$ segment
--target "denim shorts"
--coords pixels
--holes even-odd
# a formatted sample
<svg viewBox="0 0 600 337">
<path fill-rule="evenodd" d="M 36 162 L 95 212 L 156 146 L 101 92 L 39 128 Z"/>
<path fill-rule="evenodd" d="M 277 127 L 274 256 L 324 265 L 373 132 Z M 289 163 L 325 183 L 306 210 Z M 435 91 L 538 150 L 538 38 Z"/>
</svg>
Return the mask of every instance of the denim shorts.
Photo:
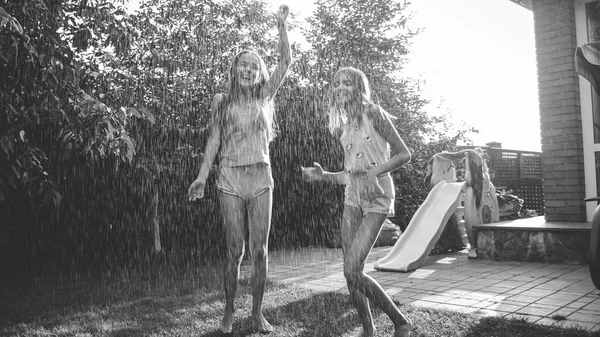
<svg viewBox="0 0 600 337">
<path fill-rule="evenodd" d="M 364 215 L 370 212 L 375 213 L 385 214 L 389 216 L 393 216 L 394 212 L 395 190 L 392 178 L 390 174 L 386 174 L 377 177 L 379 184 L 385 192 L 370 201 L 361 195 L 364 189 L 364 183 L 366 180 L 366 174 L 355 174 L 349 173 L 349 178 L 345 190 L 345 199 L 344 204 L 350 206 L 356 207 L 361 209 L 363 214 Z"/>
<path fill-rule="evenodd" d="M 263 162 L 258 163 L 234 167 L 220 166 L 216 185 L 217 189 L 224 193 L 240 197 L 245 201 L 249 201 L 267 191 L 274 188 L 274 182 L 272 177 L 271 166 Z"/>
</svg>

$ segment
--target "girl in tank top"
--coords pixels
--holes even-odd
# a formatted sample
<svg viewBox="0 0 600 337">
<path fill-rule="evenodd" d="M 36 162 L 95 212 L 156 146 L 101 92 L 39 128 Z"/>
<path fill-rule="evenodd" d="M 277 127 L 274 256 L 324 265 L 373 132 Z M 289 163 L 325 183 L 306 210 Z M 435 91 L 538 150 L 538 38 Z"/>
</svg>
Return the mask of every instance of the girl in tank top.
<svg viewBox="0 0 600 337">
<path fill-rule="evenodd" d="M 188 190 L 189 201 L 193 201 L 203 198 L 207 178 L 214 159 L 219 156 L 219 168 L 217 182 L 219 204 L 226 236 L 227 255 L 225 259 L 225 310 L 220 329 L 225 333 L 232 333 L 234 309 L 234 300 L 239 277 L 239 272 L 245 249 L 245 240 L 244 221 L 248 221 L 249 243 L 253 266 L 251 277 L 253 302 L 251 314 L 251 319 L 255 329 L 261 333 L 269 333 L 273 328 L 263 315 L 262 310 L 263 297 L 267 275 L 268 251 L 267 245 L 271 222 L 273 182 L 269 156 L 269 144 L 273 137 L 274 110 L 273 99 L 291 63 L 291 51 L 287 36 L 285 21 L 289 11 L 287 5 L 282 5 L 276 15 L 280 40 L 281 61 L 270 77 L 263 60 L 256 52 L 244 51 L 237 54 L 232 61 L 229 76 L 229 91 L 228 95 L 218 94 L 214 96 L 211 109 L 213 119 L 199 174 Z"/>
</svg>

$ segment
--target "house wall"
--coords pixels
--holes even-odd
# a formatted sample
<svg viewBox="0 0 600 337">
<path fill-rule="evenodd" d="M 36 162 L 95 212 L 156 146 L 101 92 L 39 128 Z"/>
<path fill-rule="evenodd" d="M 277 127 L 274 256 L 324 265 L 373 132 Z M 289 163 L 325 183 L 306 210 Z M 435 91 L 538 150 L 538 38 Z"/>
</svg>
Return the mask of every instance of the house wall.
<svg viewBox="0 0 600 337">
<path fill-rule="evenodd" d="M 538 68 L 538 81 L 542 147 L 542 171 L 546 221 L 586 222 L 584 158 L 580 98 L 579 91 L 579 76 L 574 67 L 574 55 L 577 44 L 575 18 L 575 4 L 573 0 L 533 0 L 532 5 L 536 45 L 536 53 Z"/>
</svg>

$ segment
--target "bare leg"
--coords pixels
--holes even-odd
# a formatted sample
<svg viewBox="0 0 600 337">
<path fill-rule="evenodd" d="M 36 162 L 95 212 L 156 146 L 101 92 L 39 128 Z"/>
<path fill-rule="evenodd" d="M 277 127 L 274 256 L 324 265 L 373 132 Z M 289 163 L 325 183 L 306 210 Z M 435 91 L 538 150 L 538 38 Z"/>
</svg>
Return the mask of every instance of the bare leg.
<svg viewBox="0 0 600 337">
<path fill-rule="evenodd" d="M 256 329 L 261 333 L 268 333 L 272 331 L 272 326 L 264 317 L 262 313 L 262 305 L 268 269 L 268 238 L 270 229 L 272 209 L 272 189 L 268 190 L 248 202 L 249 244 L 251 252 L 253 266 L 251 283 L 253 296 L 252 317 Z"/>
<path fill-rule="evenodd" d="M 368 298 L 365 296 L 349 282 L 347 282 L 351 300 L 356 309 L 363 328 L 362 336 L 368 337 L 373 336 L 376 330 L 372 317 Z M 345 204 L 343 215 L 341 231 L 342 239 L 342 248 L 345 256 L 355 238 L 357 230 L 362 221 L 362 211 L 358 208 L 346 205 Z M 364 268 L 364 262 L 361 269 Z"/>
<path fill-rule="evenodd" d="M 477 252 L 477 244 L 474 231 L 472 227 L 469 223 L 465 222 L 465 230 L 470 245 L 468 253 L 468 258 L 474 259 L 478 257 Z"/>
<path fill-rule="evenodd" d="M 471 187 L 467 187 L 466 192 L 464 198 L 465 203 L 464 206 L 464 213 L 463 217 L 465 221 L 465 229 L 470 246 L 468 253 L 468 258 L 477 258 L 477 246 L 476 235 L 472 227 L 473 224 L 477 224 L 480 220 L 477 214 L 479 211 L 476 206 L 475 199 L 474 191 Z"/>
<path fill-rule="evenodd" d="M 245 238 L 244 227 L 244 211 L 245 209 L 243 200 L 239 197 L 220 192 L 218 191 L 220 207 L 224 225 L 226 240 L 227 255 L 226 257 L 224 277 L 225 298 L 226 300 L 224 316 L 222 321 L 221 328 L 224 333 L 230 333 L 232 330 L 234 315 L 234 301 L 238 283 L 240 268 L 244 253 Z"/>
<path fill-rule="evenodd" d="M 395 337 L 402 337 L 409 336 L 411 326 L 409 320 L 404 316 L 378 283 L 363 271 L 365 261 L 387 216 L 383 214 L 373 213 L 367 213 L 362 219 L 362 223 L 358 228 L 354 239 L 350 247 L 346 252 L 344 259 L 344 274 L 348 283 L 353 287 L 357 289 L 368 298 L 382 309 L 392 321 L 395 327 Z"/>
</svg>

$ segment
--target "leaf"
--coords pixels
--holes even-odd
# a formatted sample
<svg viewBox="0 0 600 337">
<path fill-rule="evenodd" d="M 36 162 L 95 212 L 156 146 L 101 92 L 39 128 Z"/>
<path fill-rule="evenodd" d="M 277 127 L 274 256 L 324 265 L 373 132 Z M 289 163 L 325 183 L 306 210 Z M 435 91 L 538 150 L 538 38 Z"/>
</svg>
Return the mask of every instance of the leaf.
<svg viewBox="0 0 600 337">
<path fill-rule="evenodd" d="M 134 141 L 128 136 L 124 136 L 123 139 L 124 143 L 125 142 L 127 149 L 126 156 L 129 162 L 132 162 L 135 155 L 136 154 Z"/>
<path fill-rule="evenodd" d="M 14 148 L 12 138 L 6 135 L 0 139 L 0 145 L 8 157 L 11 154 Z"/>
<path fill-rule="evenodd" d="M 106 122 L 107 127 L 108 131 L 108 133 L 112 135 L 113 134 L 117 131 L 115 127 L 113 125 L 110 119 L 107 119 Z"/>
<path fill-rule="evenodd" d="M 143 116 L 134 108 L 127 108 L 126 111 L 127 114 L 132 115 L 138 118 L 142 118 Z"/>
<path fill-rule="evenodd" d="M 125 113 L 121 110 L 119 110 L 116 114 L 120 121 L 124 123 L 128 122 L 127 121 L 127 117 Z"/>
<path fill-rule="evenodd" d="M 52 195 L 55 208 L 57 209 L 59 208 L 62 201 L 62 196 L 59 191 L 55 190 L 52 190 Z"/>
<path fill-rule="evenodd" d="M 9 28 L 11 28 L 21 35 L 23 34 L 23 29 L 19 22 L 12 16 L 5 11 L 1 6 L 0 8 L 0 18 L 1 16 L 2 20 L 0 23 L 0 28 L 6 25 L 10 24 Z"/>
<path fill-rule="evenodd" d="M 144 107 L 140 107 L 139 110 L 145 117 L 147 119 L 153 124 L 155 124 L 155 119 L 153 115 L 148 109 Z"/>
<path fill-rule="evenodd" d="M 62 118 L 68 122 L 70 122 L 69 116 L 67 114 L 64 110 L 65 109 L 60 108 L 62 109 L 59 109 L 59 110 L 61 114 Z"/>
<path fill-rule="evenodd" d="M 71 141 L 73 137 L 73 133 L 71 131 L 67 131 L 62 135 L 61 140 L 63 143 L 67 143 Z"/>
</svg>

